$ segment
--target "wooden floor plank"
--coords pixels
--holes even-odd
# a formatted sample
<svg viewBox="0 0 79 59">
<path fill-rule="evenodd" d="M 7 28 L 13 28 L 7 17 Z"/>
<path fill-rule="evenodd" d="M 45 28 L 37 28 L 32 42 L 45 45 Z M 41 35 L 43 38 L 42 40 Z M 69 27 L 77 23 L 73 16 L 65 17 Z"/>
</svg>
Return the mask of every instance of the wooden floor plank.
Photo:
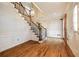
<svg viewBox="0 0 79 59">
<path fill-rule="evenodd" d="M 53 40 L 53 42 L 49 42 L 47 41 L 40 44 L 38 42 L 34 41 L 29 41 L 27 42 L 26 42 L 13 48 L 7 50 L 1 53 L 0 52 L 0 56 L 8 56 L 12 57 L 10 56 L 16 57 L 14 56 L 20 57 L 18 56 L 22 57 L 20 56 L 25 57 L 25 56 L 28 57 L 26 56 L 33 57 L 39 57 L 40 56 L 45 57 L 43 56 L 50 57 L 63 57 L 68 56 L 66 52 L 66 50 L 63 42 L 59 43 L 56 42 L 56 44 Z"/>
</svg>

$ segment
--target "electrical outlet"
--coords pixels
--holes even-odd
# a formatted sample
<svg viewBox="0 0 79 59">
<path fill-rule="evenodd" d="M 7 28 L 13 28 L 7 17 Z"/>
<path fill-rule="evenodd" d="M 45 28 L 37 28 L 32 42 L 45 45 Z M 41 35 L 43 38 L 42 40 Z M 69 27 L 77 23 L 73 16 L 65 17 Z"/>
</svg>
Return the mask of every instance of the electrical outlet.
<svg viewBox="0 0 79 59">
<path fill-rule="evenodd" d="M 61 34 L 57 34 L 57 36 L 61 36 Z"/>
<path fill-rule="evenodd" d="M 17 42 L 18 41 L 21 39 L 17 38 Z"/>
</svg>

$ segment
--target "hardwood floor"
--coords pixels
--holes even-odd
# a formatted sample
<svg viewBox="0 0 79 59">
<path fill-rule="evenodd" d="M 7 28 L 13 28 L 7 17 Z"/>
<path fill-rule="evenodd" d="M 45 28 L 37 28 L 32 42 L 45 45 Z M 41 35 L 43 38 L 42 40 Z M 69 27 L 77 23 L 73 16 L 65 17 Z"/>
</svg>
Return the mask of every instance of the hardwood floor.
<svg viewBox="0 0 79 59">
<path fill-rule="evenodd" d="M 64 57 L 69 55 L 67 54 L 63 40 L 48 40 L 40 44 L 37 42 L 31 40 L 29 41 L 24 43 L 13 48 L 7 50 L 1 53 L 0 52 L 0 56 L 5 56 L 16 57 L 21 56 L 19 57 L 23 56 L 22 57 L 24 56 L 33 57 L 37 56 L 36 57 L 42 56 L 41 57 L 43 56 L 50 57 Z"/>
</svg>

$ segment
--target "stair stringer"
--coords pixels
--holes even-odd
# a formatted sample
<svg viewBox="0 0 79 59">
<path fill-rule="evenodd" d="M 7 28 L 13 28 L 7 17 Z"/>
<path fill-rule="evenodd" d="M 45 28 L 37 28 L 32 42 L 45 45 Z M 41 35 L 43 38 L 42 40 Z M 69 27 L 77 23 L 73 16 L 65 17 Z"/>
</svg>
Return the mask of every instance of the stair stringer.
<svg viewBox="0 0 79 59">
<path fill-rule="evenodd" d="M 12 4 L 12 6 L 14 9 L 16 13 L 16 15 L 17 13 L 19 17 L 20 15 L 20 17 L 28 26 L 29 32 L 31 33 L 30 36 L 31 34 L 31 39 L 29 40 L 39 41 L 39 39 L 36 34 L 35 34 L 31 28 L 30 23 L 29 25 L 29 21 L 28 23 L 26 19 L 25 21 L 25 19 L 21 13 L 19 13 L 17 9 L 13 7 L 15 6 Z"/>
</svg>

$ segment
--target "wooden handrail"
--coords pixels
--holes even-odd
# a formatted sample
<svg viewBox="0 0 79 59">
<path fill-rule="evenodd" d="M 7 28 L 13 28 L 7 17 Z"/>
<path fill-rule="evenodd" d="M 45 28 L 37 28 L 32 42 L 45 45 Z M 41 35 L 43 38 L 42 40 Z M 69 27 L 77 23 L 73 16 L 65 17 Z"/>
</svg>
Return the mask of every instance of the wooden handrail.
<svg viewBox="0 0 79 59">
<path fill-rule="evenodd" d="M 32 21 L 31 21 L 37 28 L 39 26 L 37 25 Z"/>
<path fill-rule="evenodd" d="M 15 2 L 24 8 L 25 11 L 25 8 L 21 2 L 17 3 L 19 2 Z M 32 20 L 31 22 L 37 26 L 38 27 Z M 41 25 L 42 28 L 47 29 L 45 28 Z"/>
<path fill-rule="evenodd" d="M 29 11 L 29 9 L 25 8 L 23 4 L 20 2 L 21 6 L 23 7 Z"/>
<path fill-rule="evenodd" d="M 41 27 L 47 30 L 46 28 L 45 28 L 40 24 Z M 37 23 L 39 23 L 38 21 Z"/>
<path fill-rule="evenodd" d="M 20 3 L 22 2 L 10 2 L 13 3 L 16 7 L 16 4 L 20 6 L 18 7 L 22 7 L 24 11 L 24 12 L 28 13 L 27 12 L 25 9 L 25 7 Z M 26 16 L 28 16 L 27 13 Z M 19 8 L 18 9 L 19 11 Z M 24 13 L 24 15 L 25 15 L 25 14 Z"/>
<path fill-rule="evenodd" d="M 22 15 L 28 16 L 30 18 L 30 20 L 28 20 L 29 22 L 31 24 L 31 23 L 34 24 L 34 26 L 36 26 L 38 31 L 39 30 L 39 27 L 38 24 L 35 23 L 31 20 L 31 15 L 29 16 L 28 14 L 26 14 L 27 12 L 26 9 L 21 2 L 12 2 L 15 6 L 16 7 L 16 4 L 18 4 L 19 5 L 19 7 L 17 7 L 18 11 L 20 11 Z M 44 29 L 45 30 L 45 38 L 47 36 L 47 29 L 43 27 L 40 23 L 41 29 Z M 20 8 L 22 8 L 22 10 Z M 31 26 L 32 26 L 32 25 Z"/>
<path fill-rule="evenodd" d="M 41 24 L 41 27 L 47 30 L 48 29 L 44 28 Z"/>
<path fill-rule="evenodd" d="M 21 6 L 25 9 L 25 8 L 21 2 L 19 2 Z"/>
</svg>

